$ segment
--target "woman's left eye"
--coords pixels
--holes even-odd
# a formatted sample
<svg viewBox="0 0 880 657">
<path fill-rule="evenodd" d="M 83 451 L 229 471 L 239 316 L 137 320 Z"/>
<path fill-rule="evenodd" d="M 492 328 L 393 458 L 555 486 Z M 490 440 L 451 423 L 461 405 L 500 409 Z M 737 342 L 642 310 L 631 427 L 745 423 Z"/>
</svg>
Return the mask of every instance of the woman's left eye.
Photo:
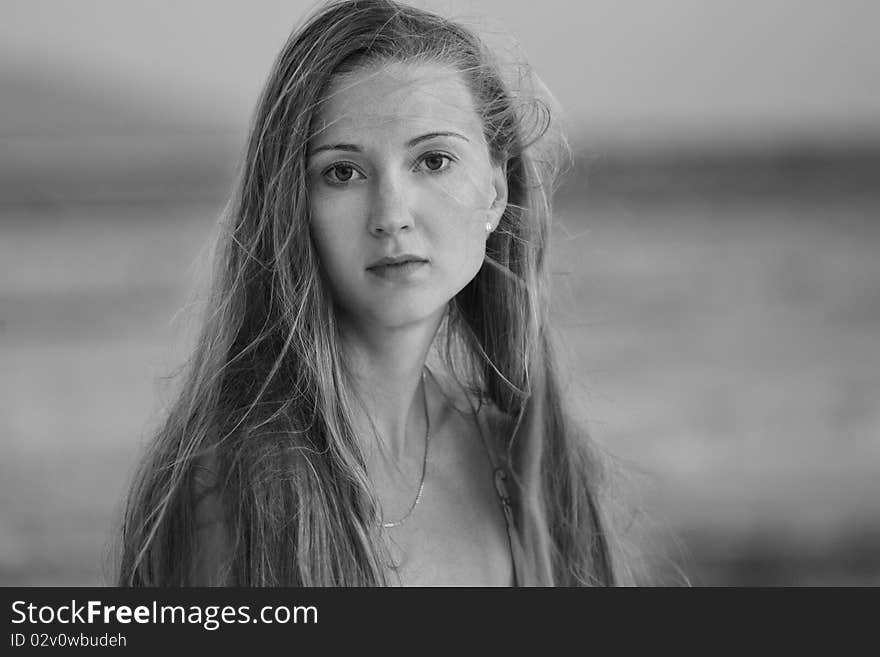
<svg viewBox="0 0 880 657">
<path fill-rule="evenodd" d="M 438 172 L 446 169 L 453 160 L 452 156 L 442 153 L 435 153 L 431 152 L 421 157 L 418 162 L 418 167 L 424 171 L 434 172 Z"/>
</svg>

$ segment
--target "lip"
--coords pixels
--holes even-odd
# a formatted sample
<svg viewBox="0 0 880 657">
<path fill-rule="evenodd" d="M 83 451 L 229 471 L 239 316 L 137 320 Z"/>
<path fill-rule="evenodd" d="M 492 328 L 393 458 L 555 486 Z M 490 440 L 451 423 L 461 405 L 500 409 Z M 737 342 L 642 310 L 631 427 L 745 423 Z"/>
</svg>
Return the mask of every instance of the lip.
<svg viewBox="0 0 880 657">
<path fill-rule="evenodd" d="M 387 264 L 374 267 L 367 270 L 369 274 L 388 283 L 398 285 L 403 284 L 407 285 L 420 283 L 425 280 L 426 273 L 430 264 L 424 260 L 405 260 L 394 264 Z"/>
<path fill-rule="evenodd" d="M 370 270 L 383 267 L 390 265 L 398 265 L 409 262 L 423 263 L 428 262 L 426 258 L 412 254 L 402 254 L 394 256 L 387 256 L 375 261 L 366 268 Z"/>
</svg>

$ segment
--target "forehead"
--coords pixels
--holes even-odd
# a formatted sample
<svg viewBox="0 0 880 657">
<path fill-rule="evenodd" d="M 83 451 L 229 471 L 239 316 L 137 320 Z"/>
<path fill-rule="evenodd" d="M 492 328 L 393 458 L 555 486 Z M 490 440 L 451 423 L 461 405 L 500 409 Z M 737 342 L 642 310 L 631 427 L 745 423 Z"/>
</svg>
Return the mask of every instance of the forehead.
<svg viewBox="0 0 880 657">
<path fill-rule="evenodd" d="M 482 123 L 475 108 L 472 95 L 459 71 L 448 65 L 385 62 L 365 67 L 337 76 L 332 80 L 316 115 L 313 128 L 313 139 L 363 136 L 366 132 L 389 136 L 393 133 L 429 132 L 441 125 L 464 132 L 475 138 L 482 136 Z"/>
</svg>

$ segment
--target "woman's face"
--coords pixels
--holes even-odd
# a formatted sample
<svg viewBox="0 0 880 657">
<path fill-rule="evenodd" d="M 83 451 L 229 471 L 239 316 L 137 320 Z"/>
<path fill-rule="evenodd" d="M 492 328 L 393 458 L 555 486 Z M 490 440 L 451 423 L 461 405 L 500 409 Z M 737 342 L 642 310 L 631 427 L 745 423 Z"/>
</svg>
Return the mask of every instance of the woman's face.
<svg viewBox="0 0 880 657">
<path fill-rule="evenodd" d="M 446 304 L 477 274 L 484 260 L 488 221 L 495 228 L 506 206 L 507 188 L 503 167 L 493 165 L 469 88 L 455 69 L 439 64 L 382 63 L 336 77 L 315 119 L 308 157 L 308 180 L 311 232 L 324 269 L 346 320 L 395 329 L 443 314 Z M 409 264 L 382 264 L 383 258 L 402 259 Z"/>
</svg>

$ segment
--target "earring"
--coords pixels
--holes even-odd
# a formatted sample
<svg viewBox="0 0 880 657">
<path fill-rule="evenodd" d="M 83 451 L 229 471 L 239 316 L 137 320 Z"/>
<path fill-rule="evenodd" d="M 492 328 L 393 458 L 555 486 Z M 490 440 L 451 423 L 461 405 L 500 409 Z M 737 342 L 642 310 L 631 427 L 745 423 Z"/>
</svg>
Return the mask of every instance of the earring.
<svg viewBox="0 0 880 657">
<path fill-rule="evenodd" d="M 491 221 L 486 223 L 486 228 L 487 234 L 491 234 L 491 233 L 493 229 Z"/>
</svg>

